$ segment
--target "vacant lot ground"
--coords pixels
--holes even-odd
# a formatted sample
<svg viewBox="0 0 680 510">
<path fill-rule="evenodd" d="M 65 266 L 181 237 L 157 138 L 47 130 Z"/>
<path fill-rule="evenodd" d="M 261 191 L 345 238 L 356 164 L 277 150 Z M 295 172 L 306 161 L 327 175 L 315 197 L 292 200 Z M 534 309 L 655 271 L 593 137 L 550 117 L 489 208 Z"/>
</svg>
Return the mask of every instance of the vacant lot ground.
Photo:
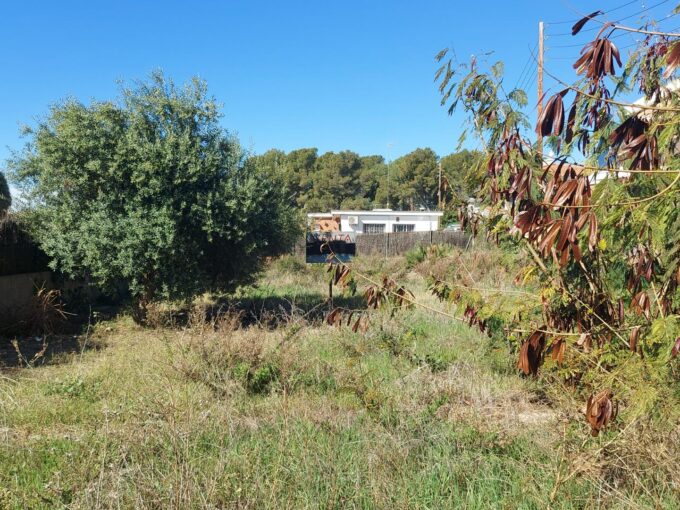
<svg viewBox="0 0 680 510">
<path fill-rule="evenodd" d="M 518 377 L 506 345 L 495 345 L 476 330 L 423 309 L 375 312 L 365 333 L 325 325 L 322 320 L 327 285 L 323 268 L 307 268 L 291 259 L 275 262 L 257 284 L 231 297 L 239 306 L 207 320 L 200 306 L 176 323 L 143 330 L 126 317 L 97 323 L 78 339 L 80 347 L 36 367 L 6 368 L 0 377 L 0 508 L 517 508 L 678 507 L 677 487 L 666 485 L 637 490 L 617 486 L 617 477 L 603 477 L 600 463 L 574 471 L 573 443 L 595 451 L 609 436 L 591 439 L 584 424 L 549 398 L 539 383 Z M 422 275 L 406 271 L 404 259 L 362 262 L 362 269 L 375 276 L 387 269 L 413 290 L 418 300 L 444 309 L 428 292 Z"/>
</svg>

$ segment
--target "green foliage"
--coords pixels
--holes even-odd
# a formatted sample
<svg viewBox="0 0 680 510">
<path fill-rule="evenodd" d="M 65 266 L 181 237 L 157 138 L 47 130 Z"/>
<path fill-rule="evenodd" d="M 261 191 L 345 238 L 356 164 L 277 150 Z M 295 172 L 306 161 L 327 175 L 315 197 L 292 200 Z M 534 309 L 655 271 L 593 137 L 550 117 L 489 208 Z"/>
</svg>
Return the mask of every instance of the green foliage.
<svg viewBox="0 0 680 510">
<path fill-rule="evenodd" d="M 444 157 L 440 161 L 442 168 L 442 172 L 448 181 L 452 198 L 465 199 L 476 196 L 479 189 L 481 187 L 483 176 L 479 170 L 479 167 L 482 161 L 482 154 L 475 151 L 462 150 Z"/>
<path fill-rule="evenodd" d="M 428 246 L 420 245 L 412 249 L 405 253 L 406 262 L 406 266 L 410 269 L 426 260 L 434 261 L 445 257 L 451 253 L 451 248 L 449 245 L 441 244 L 426 245 Z"/>
<path fill-rule="evenodd" d="M 418 246 L 406 252 L 405 255 L 406 263 L 408 268 L 412 268 L 416 265 L 424 261 L 427 257 L 427 253 L 426 249 L 422 246 Z"/>
<path fill-rule="evenodd" d="M 416 210 L 421 207 L 428 209 L 435 209 L 437 205 L 438 173 L 438 157 L 431 148 L 420 148 L 394 161 L 391 166 L 391 177 L 390 202 L 395 208 L 400 209 Z"/>
<path fill-rule="evenodd" d="M 261 256 L 288 250 L 299 227 L 296 215 L 288 205 L 280 183 L 248 162 L 236 139 L 220 128 L 218 104 L 207 93 L 206 83 L 196 79 L 180 89 L 158 72 L 148 81 L 131 88 L 123 88 L 119 100 L 86 105 L 70 99 L 52 107 L 46 119 L 27 133 L 30 143 L 9 165 L 32 207 L 33 234 L 53 261 L 53 267 L 73 276 L 88 276 L 109 291 L 124 283 L 144 313 L 145 304 L 156 298 L 187 298 L 210 288 L 228 288 L 251 275 Z"/>
<path fill-rule="evenodd" d="M 62 380 L 51 381 L 46 387 L 45 394 L 49 396 L 54 395 L 59 395 L 70 398 L 81 398 L 89 402 L 94 402 L 98 399 L 101 385 L 101 381 L 97 379 L 95 380 L 85 380 L 80 375 Z"/>
<path fill-rule="evenodd" d="M 586 51 L 593 43 L 582 50 L 582 78 L 548 98 L 536 130 L 559 158 L 549 168 L 529 138 L 525 92 L 503 88 L 502 66 L 474 61 L 452 68 L 453 59 L 443 63 L 437 72 L 442 101 L 452 111 L 461 106 L 485 149 L 482 166 L 487 175 L 484 187 L 487 232 L 498 240 L 525 252 L 528 265 L 523 272 L 539 282 L 539 299 L 516 314 L 503 309 L 509 298 L 500 295 L 455 297 L 468 303 L 469 315 L 500 335 L 504 330 L 520 330 L 522 335 L 508 335 L 515 348 L 523 345 L 519 364 L 527 367 L 530 349 L 537 349 L 533 369 L 523 368 L 525 374 L 543 372 L 573 384 L 582 400 L 605 389 L 626 405 L 622 420 L 632 419 L 674 398 L 666 388 L 678 386 L 677 361 L 671 353 L 680 333 L 678 318 L 680 311 L 680 224 L 678 212 L 680 205 L 677 140 L 680 135 L 680 126 L 676 121 L 680 106 L 674 83 L 674 67 L 665 58 L 671 35 L 650 34 L 627 56 L 623 74 L 614 77 L 615 66 Z M 614 175 L 595 185 L 590 176 L 604 164 L 608 169 L 628 168 L 634 171 L 623 180 Z M 625 107 L 632 90 L 637 90 L 652 108 L 643 112 Z M 597 41 L 602 47 L 610 48 L 609 38 L 620 29 L 614 28 Z M 445 298 L 448 294 L 441 282 L 434 289 Z M 583 165 L 570 163 L 580 157 Z"/>
<path fill-rule="evenodd" d="M 232 371 L 235 378 L 240 381 L 246 390 L 252 394 L 267 394 L 270 390 L 272 384 L 276 381 L 280 374 L 279 368 L 272 362 L 265 362 L 261 364 L 251 366 L 245 361 L 241 361 L 235 365 Z"/>
<path fill-rule="evenodd" d="M 330 152 L 319 155 L 316 148 L 294 150 L 288 154 L 274 149 L 251 158 L 261 172 L 279 179 L 291 204 L 306 211 L 326 211 L 339 208 L 348 209 L 369 209 L 387 206 L 389 193 L 389 206 L 399 209 L 414 210 L 422 207 L 433 209 L 438 205 L 438 156 L 429 148 L 417 149 L 389 164 L 389 184 L 388 179 L 388 166 L 381 155 L 361 156 L 351 151 Z M 441 158 L 444 179 L 450 184 L 444 187 L 442 198 L 445 205 L 451 203 L 454 198 L 471 196 L 481 183 L 477 170 L 479 160 L 477 152 L 464 151 Z"/>
<path fill-rule="evenodd" d="M 12 203 L 11 196 L 8 183 L 3 173 L 0 171 L 0 218 L 2 218 L 8 211 Z"/>
</svg>

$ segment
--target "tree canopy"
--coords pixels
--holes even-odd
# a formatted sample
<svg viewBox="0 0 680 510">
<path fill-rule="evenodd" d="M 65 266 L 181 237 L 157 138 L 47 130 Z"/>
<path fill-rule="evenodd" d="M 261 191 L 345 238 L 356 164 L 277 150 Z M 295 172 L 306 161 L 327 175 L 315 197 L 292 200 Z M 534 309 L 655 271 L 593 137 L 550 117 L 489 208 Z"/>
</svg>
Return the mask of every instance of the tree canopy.
<svg viewBox="0 0 680 510">
<path fill-rule="evenodd" d="M 361 156 L 353 151 L 329 152 L 319 155 L 317 148 L 303 148 L 287 153 L 273 149 L 253 158 L 254 164 L 263 172 L 281 179 L 291 204 L 305 211 L 325 211 L 338 208 L 355 209 L 369 209 L 386 206 L 388 202 L 392 208 L 415 210 L 420 208 L 435 209 L 438 204 L 438 165 L 441 160 L 444 182 L 442 198 L 445 204 L 459 198 L 466 198 L 475 192 L 481 182 L 469 177 L 477 174 L 474 168 L 481 160 L 476 152 L 465 150 L 440 159 L 431 148 L 419 148 L 387 164 L 381 155 Z"/>
<path fill-rule="evenodd" d="M 158 298 L 188 298 L 205 289 L 230 287 L 252 274 L 260 257 L 288 249 L 298 226 L 297 219 L 284 194 L 284 186 L 249 162 L 237 140 L 220 127 L 218 103 L 208 95 L 206 83 L 196 79 L 180 88 L 160 73 L 153 74 L 150 80 L 122 90 L 117 100 L 83 104 L 72 99 L 53 106 L 45 120 L 26 132 L 29 142 L 24 150 L 10 161 L 10 168 L 30 207 L 34 236 L 53 261 L 53 267 L 73 276 L 88 276 L 107 290 L 124 284 L 135 299 L 137 315 L 143 321 L 147 303 Z"/>
</svg>

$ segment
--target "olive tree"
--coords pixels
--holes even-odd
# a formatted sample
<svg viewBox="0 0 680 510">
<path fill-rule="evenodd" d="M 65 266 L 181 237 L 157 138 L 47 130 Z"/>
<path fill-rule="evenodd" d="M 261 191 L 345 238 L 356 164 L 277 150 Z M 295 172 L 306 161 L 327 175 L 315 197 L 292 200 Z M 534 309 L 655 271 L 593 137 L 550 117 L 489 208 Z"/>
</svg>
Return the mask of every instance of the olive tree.
<svg viewBox="0 0 680 510">
<path fill-rule="evenodd" d="M 144 322 L 148 303 L 160 298 L 185 299 L 205 290 L 229 288 L 253 273 L 262 257 L 287 249 L 297 229 L 296 213 L 287 206 L 280 184 L 264 177 L 249 161 L 237 140 L 220 126 L 219 105 L 208 95 L 206 84 L 197 78 L 180 88 L 160 73 L 154 73 L 150 80 L 121 88 L 121 96 L 115 100 L 85 104 L 71 99 L 52 106 L 47 117 L 34 128 L 26 131 L 30 143 L 8 163 L 17 184 L 21 187 L 31 210 L 33 234 L 53 261 L 53 268 L 73 276 L 88 276 L 106 290 L 125 285 L 134 299 L 134 319 Z"/>
</svg>

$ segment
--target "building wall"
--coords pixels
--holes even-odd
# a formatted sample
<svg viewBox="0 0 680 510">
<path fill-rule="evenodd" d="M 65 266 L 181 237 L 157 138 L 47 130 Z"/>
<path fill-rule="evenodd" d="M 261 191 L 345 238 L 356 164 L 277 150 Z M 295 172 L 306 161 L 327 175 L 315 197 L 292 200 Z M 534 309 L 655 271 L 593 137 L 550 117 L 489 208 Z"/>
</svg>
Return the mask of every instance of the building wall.
<svg viewBox="0 0 680 510">
<path fill-rule="evenodd" d="M 364 224 L 385 224 L 385 233 L 393 233 L 393 225 L 406 225 L 410 224 L 414 225 L 414 232 L 426 232 L 438 230 L 440 216 L 424 214 L 418 215 L 401 215 L 396 214 L 374 215 L 367 215 L 355 214 L 351 215 L 341 214 L 341 232 L 347 232 L 364 233 Z M 356 216 L 358 220 L 357 224 L 349 224 L 349 216 Z"/>
<path fill-rule="evenodd" d="M 30 304 L 37 288 L 43 287 L 54 288 L 51 272 L 33 272 L 4 276 L 0 276 L 0 310 L 19 308 L 25 307 Z"/>
</svg>

